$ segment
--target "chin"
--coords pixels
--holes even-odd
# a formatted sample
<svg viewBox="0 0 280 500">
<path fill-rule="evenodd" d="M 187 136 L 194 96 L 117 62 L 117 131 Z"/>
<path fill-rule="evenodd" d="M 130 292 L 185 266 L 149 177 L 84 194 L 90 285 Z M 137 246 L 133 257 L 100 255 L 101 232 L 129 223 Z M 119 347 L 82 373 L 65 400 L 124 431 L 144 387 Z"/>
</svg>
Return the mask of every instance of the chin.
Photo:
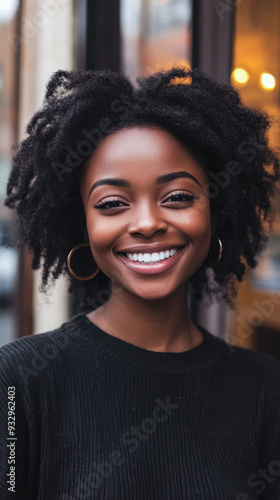
<svg viewBox="0 0 280 500">
<path fill-rule="evenodd" d="M 135 297 L 136 297 L 140 299 L 150 301 L 161 300 L 166 299 L 172 295 L 176 292 L 176 290 L 172 290 L 163 292 L 162 287 L 160 288 L 152 290 L 147 290 L 149 289 L 143 290 L 131 291 Z"/>
</svg>

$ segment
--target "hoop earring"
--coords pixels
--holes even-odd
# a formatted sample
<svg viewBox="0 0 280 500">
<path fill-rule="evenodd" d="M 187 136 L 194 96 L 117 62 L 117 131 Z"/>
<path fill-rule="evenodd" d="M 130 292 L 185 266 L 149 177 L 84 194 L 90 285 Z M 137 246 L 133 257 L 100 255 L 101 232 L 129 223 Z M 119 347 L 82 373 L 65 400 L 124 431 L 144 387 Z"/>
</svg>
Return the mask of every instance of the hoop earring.
<svg viewBox="0 0 280 500">
<path fill-rule="evenodd" d="M 205 264 L 205 267 L 210 267 L 208 268 L 212 267 L 211 268 L 215 267 L 220 260 L 222 255 L 222 249 L 223 251 L 222 244 L 222 243 L 219 237 L 217 236 L 214 237 L 217 238 L 219 244 L 218 257 L 216 261 L 215 260 L 214 264 L 210 263 L 212 264 Z"/>
<path fill-rule="evenodd" d="M 71 263 L 71 259 L 73 255 L 79 248 L 86 247 L 90 247 L 90 245 L 86 243 L 81 243 L 83 244 L 79 244 L 72 248 L 72 249 L 69 253 L 67 259 L 67 264 L 69 271 L 73 277 L 74 277 L 79 280 L 86 281 L 91 279 L 96 276 L 100 269 L 97 265 L 97 267 L 93 274 L 87 277 L 82 277 L 77 275 L 72 268 Z"/>
</svg>

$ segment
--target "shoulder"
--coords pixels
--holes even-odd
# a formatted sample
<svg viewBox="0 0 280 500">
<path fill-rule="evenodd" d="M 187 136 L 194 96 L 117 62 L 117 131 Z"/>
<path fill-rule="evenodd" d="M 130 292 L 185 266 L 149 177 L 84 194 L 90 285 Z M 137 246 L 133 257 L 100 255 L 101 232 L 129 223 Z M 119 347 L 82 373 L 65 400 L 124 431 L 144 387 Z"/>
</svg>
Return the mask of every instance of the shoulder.
<svg viewBox="0 0 280 500">
<path fill-rule="evenodd" d="M 228 374 L 230 379 L 234 385 L 241 383 L 244 391 L 249 390 L 254 393 L 257 389 L 258 396 L 263 399 L 264 404 L 272 405 L 280 413 L 280 361 L 270 355 L 238 346 L 227 344 L 230 354 L 226 359 L 225 366 L 225 373 Z"/>
<path fill-rule="evenodd" d="M 34 371 L 40 372 L 48 364 L 50 360 L 54 361 L 58 361 L 64 358 L 67 352 L 73 350 L 80 339 L 82 334 L 80 325 L 76 322 L 74 317 L 54 330 L 33 335 L 29 335 L 13 341 L 5 345 L 0 348 L 0 382 L 7 380 L 17 382 L 20 386 L 25 380 L 24 374 L 27 370 L 31 372 Z"/>
<path fill-rule="evenodd" d="M 5 345 L 0 348 L 0 360 L 7 358 L 20 357 L 30 353 L 30 351 L 37 348 L 41 348 L 47 345 L 53 344 L 59 346 L 71 339 L 77 338 L 81 333 L 80 325 L 75 320 L 75 316 L 73 318 L 65 322 L 55 329 L 51 331 L 43 332 L 38 334 L 28 335 L 15 340 Z"/>
<path fill-rule="evenodd" d="M 260 373 L 263 377 L 268 378 L 276 375 L 280 376 L 280 361 L 274 357 L 265 353 L 242 347 L 226 343 L 229 351 L 231 355 L 230 357 L 232 364 L 239 367 L 242 371 L 249 371 L 255 373 Z"/>
<path fill-rule="evenodd" d="M 223 338 L 218 337 L 206 330 L 208 343 L 211 343 L 211 346 L 219 350 L 222 354 L 219 359 L 222 363 L 224 374 L 228 373 L 233 375 L 236 380 L 240 377 L 249 378 L 252 376 L 263 380 L 280 377 L 280 361 L 273 356 L 251 349 L 232 344 L 231 344 Z"/>
<path fill-rule="evenodd" d="M 231 401 L 246 408 L 250 412 L 254 409 L 256 419 L 260 418 L 260 424 L 263 430 L 264 434 L 277 432 L 280 437 L 280 361 L 270 355 L 239 346 L 233 345 L 221 339 L 219 339 L 224 345 L 226 354 L 222 357 L 221 361 L 217 367 L 221 384 L 230 396 Z M 267 440 L 272 440 L 268 435 Z"/>
</svg>

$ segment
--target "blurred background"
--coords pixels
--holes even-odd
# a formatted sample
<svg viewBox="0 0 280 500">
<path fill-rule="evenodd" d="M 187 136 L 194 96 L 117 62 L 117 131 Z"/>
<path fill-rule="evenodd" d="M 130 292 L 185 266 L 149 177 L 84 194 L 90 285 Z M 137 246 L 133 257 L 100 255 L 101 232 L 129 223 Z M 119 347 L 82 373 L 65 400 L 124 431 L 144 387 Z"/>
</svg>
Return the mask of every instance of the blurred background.
<svg viewBox="0 0 280 500">
<path fill-rule="evenodd" d="M 58 69 L 71 69 L 78 68 L 95 69 L 110 68 L 114 70 L 121 68 L 134 80 L 138 74 L 147 74 L 162 68 L 166 69 L 175 63 L 201 68 L 217 80 L 231 84 L 240 90 L 242 98 L 247 105 L 262 108 L 275 116 L 275 122 L 270 134 L 271 145 L 279 146 L 280 132 L 280 88 L 280 3 L 276 0 L 10 0 L 0 0 L 0 346 L 22 336 L 52 330 L 78 312 L 75 302 L 68 294 L 68 285 L 65 278 L 60 278 L 46 297 L 39 291 L 40 271 L 32 271 L 30 254 L 15 249 L 15 214 L 3 206 L 11 158 L 11 147 L 24 138 L 26 124 L 42 103 L 46 84 L 51 74 Z M 237 314 L 221 303 L 215 303 L 208 307 L 207 296 L 200 302 L 189 300 L 194 321 L 231 343 L 268 353 L 280 359 L 280 186 L 274 200 L 276 215 L 273 231 L 269 231 L 269 244 L 267 250 L 260 255 L 257 266 L 240 285 L 237 300 Z M 246 147 L 257 147 L 252 138 L 246 138 Z"/>
</svg>

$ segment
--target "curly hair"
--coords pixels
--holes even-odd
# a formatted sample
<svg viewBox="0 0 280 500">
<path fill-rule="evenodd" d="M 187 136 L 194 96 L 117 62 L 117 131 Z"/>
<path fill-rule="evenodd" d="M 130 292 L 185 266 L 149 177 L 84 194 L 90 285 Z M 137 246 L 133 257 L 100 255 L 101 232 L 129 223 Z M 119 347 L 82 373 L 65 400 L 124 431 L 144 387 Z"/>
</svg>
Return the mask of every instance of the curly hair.
<svg viewBox="0 0 280 500">
<path fill-rule="evenodd" d="M 48 283 L 63 275 L 69 276 L 69 291 L 78 294 L 81 309 L 89 306 L 89 298 L 106 291 L 109 299 L 110 280 L 101 270 L 92 281 L 77 281 L 70 274 L 67 267 L 67 255 L 74 245 L 87 241 L 86 220 L 79 187 L 90 157 L 103 138 L 122 128 L 154 125 L 165 129 L 184 145 L 207 173 L 209 181 L 207 188 L 215 234 L 221 239 L 223 246 L 222 258 L 213 269 L 211 279 L 205 261 L 190 279 L 190 290 L 194 298 L 201 299 L 203 291 L 212 299 L 218 297 L 234 308 L 234 299 L 237 294 L 237 281 L 242 281 L 248 266 L 253 268 L 257 265 L 256 257 L 267 245 L 266 222 L 271 226 L 274 215 L 272 205 L 276 182 L 279 178 L 279 151 L 268 146 L 267 132 L 273 120 L 263 111 L 244 106 L 237 91 L 229 85 L 218 83 L 199 70 L 188 70 L 176 65 L 167 71 L 159 71 L 152 75 L 138 77 L 134 86 L 123 71 L 98 70 L 56 71 L 49 80 L 42 108 L 32 118 L 27 127 L 27 137 L 14 150 L 12 168 L 8 182 L 5 205 L 17 210 L 18 248 L 26 246 L 32 254 L 32 269 L 42 268 L 40 292 L 46 292 Z"/>
</svg>

